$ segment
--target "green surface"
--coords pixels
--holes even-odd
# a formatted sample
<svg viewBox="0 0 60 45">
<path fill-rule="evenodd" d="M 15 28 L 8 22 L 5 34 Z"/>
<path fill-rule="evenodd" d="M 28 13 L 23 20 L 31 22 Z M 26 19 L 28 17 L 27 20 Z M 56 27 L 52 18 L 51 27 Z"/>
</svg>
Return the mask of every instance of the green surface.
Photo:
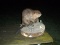
<svg viewBox="0 0 60 45">
<path fill-rule="evenodd" d="M 46 31 L 43 35 L 35 38 L 28 38 L 21 35 L 20 33 L 16 35 L 12 38 L 9 39 L 8 37 L 4 38 L 4 40 L 2 42 L 3 45 L 25 45 L 34 44 L 47 43 L 53 42 L 53 40 L 51 36 L 50 36 Z"/>
<path fill-rule="evenodd" d="M 35 38 L 28 38 L 23 36 L 19 34 L 14 38 L 18 39 L 20 40 L 13 40 L 12 43 L 16 43 L 23 44 L 35 44 L 44 43 L 48 43 L 53 42 L 53 40 L 51 36 L 50 36 L 46 31 L 43 35 Z"/>
</svg>

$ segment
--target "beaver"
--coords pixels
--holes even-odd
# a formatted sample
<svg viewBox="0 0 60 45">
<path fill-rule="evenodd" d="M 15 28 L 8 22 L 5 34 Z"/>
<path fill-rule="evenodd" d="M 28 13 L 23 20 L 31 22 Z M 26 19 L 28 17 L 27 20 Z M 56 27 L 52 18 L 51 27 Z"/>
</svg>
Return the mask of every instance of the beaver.
<svg viewBox="0 0 60 45">
<path fill-rule="evenodd" d="M 38 21 L 39 19 L 38 18 L 42 15 L 40 11 L 38 10 L 34 10 L 27 8 L 28 9 L 24 9 L 22 13 L 22 24 L 24 25 L 28 25 Z"/>
</svg>

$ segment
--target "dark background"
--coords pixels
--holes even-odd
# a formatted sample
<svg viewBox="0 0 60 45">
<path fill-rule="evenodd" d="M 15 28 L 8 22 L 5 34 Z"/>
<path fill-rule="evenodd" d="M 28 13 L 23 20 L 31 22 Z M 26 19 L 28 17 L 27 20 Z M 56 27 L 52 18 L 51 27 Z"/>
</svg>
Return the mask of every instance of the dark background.
<svg viewBox="0 0 60 45">
<path fill-rule="evenodd" d="M 7 19 L 11 18 L 15 19 L 14 18 L 19 20 L 21 18 L 21 14 L 24 9 L 27 8 L 37 9 L 41 11 L 43 15 L 41 15 L 49 18 L 50 16 L 50 18 L 56 20 L 54 21 L 59 20 L 59 16 L 60 8 L 60 2 L 56 0 L 57 1 L 53 0 L 46 1 L 42 1 L 36 0 L 38 1 L 34 0 L 30 1 L 31 0 L 26 1 L 28 0 L 19 0 L 21 1 L 15 0 L 10 1 L 12 0 L 0 0 L 0 17 L 6 19 L 4 18 L 9 18 Z"/>
<path fill-rule="evenodd" d="M 30 1 L 31 0 L 26 1 L 28 0 L 23 0 L 17 1 L 19 0 L 11 0 L 13 1 L 9 0 L 0 0 L 0 9 L 1 13 L 0 11 L 1 17 L 3 13 L 4 14 L 3 17 L 5 16 L 10 17 L 11 16 L 12 17 L 16 17 L 16 16 L 20 18 L 21 17 L 19 17 L 23 10 L 23 9 L 28 8 L 37 9 L 41 11 L 43 15 L 43 16 L 54 17 L 55 19 L 59 17 L 59 13 L 60 7 L 59 1 L 55 0 L 57 1 L 53 0 L 55 1 L 52 0 L 48 1 L 42 1 L 36 0 L 38 1 L 34 0 Z M 12 15 L 12 14 L 16 14 L 16 15 Z M 9 14 L 9 15 L 8 16 L 8 14 Z M 18 14 L 19 15 L 17 15 L 17 14 Z M 45 16 L 45 14 L 46 14 L 46 15 Z M 49 15 L 48 16 L 48 14 L 49 14 Z"/>
<path fill-rule="evenodd" d="M 0 27 L 4 27 L 5 25 L 16 24 L 20 24 L 21 22 L 21 15 L 23 14 L 21 14 L 24 9 L 26 8 L 37 9 L 41 11 L 42 15 L 40 19 L 41 19 L 46 26 L 46 31 L 50 33 L 49 34 L 53 37 L 54 41 L 53 45 L 56 45 L 54 44 L 59 45 L 60 45 L 59 41 L 60 43 L 60 23 L 59 25 L 60 21 L 60 16 L 59 18 L 60 14 L 60 2 L 57 0 L 46 0 L 42 1 L 36 0 L 31 0 L 33 1 L 29 0 L 28 1 L 26 0 L 19 0 L 21 1 L 15 0 L 0 0 Z M 2 30 L 3 29 L 0 30 L 1 32 Z"/>
</svg>

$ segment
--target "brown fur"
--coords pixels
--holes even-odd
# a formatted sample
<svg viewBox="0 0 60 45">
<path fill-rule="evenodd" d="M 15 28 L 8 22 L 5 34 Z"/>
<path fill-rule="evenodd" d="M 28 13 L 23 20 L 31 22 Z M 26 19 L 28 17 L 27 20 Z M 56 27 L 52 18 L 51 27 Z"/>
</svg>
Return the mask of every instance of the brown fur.
<svg viewBox="0 0 60 45">
<path fill-rule="evenodd" d="M 26 9 L 24 11 L 23 9 L 22 16 L 22 22 L 24 25 L 28 25 L 32 23 L 36 22 L 41 15 L 41 12 L 38 10 Z"/>
</svg>

